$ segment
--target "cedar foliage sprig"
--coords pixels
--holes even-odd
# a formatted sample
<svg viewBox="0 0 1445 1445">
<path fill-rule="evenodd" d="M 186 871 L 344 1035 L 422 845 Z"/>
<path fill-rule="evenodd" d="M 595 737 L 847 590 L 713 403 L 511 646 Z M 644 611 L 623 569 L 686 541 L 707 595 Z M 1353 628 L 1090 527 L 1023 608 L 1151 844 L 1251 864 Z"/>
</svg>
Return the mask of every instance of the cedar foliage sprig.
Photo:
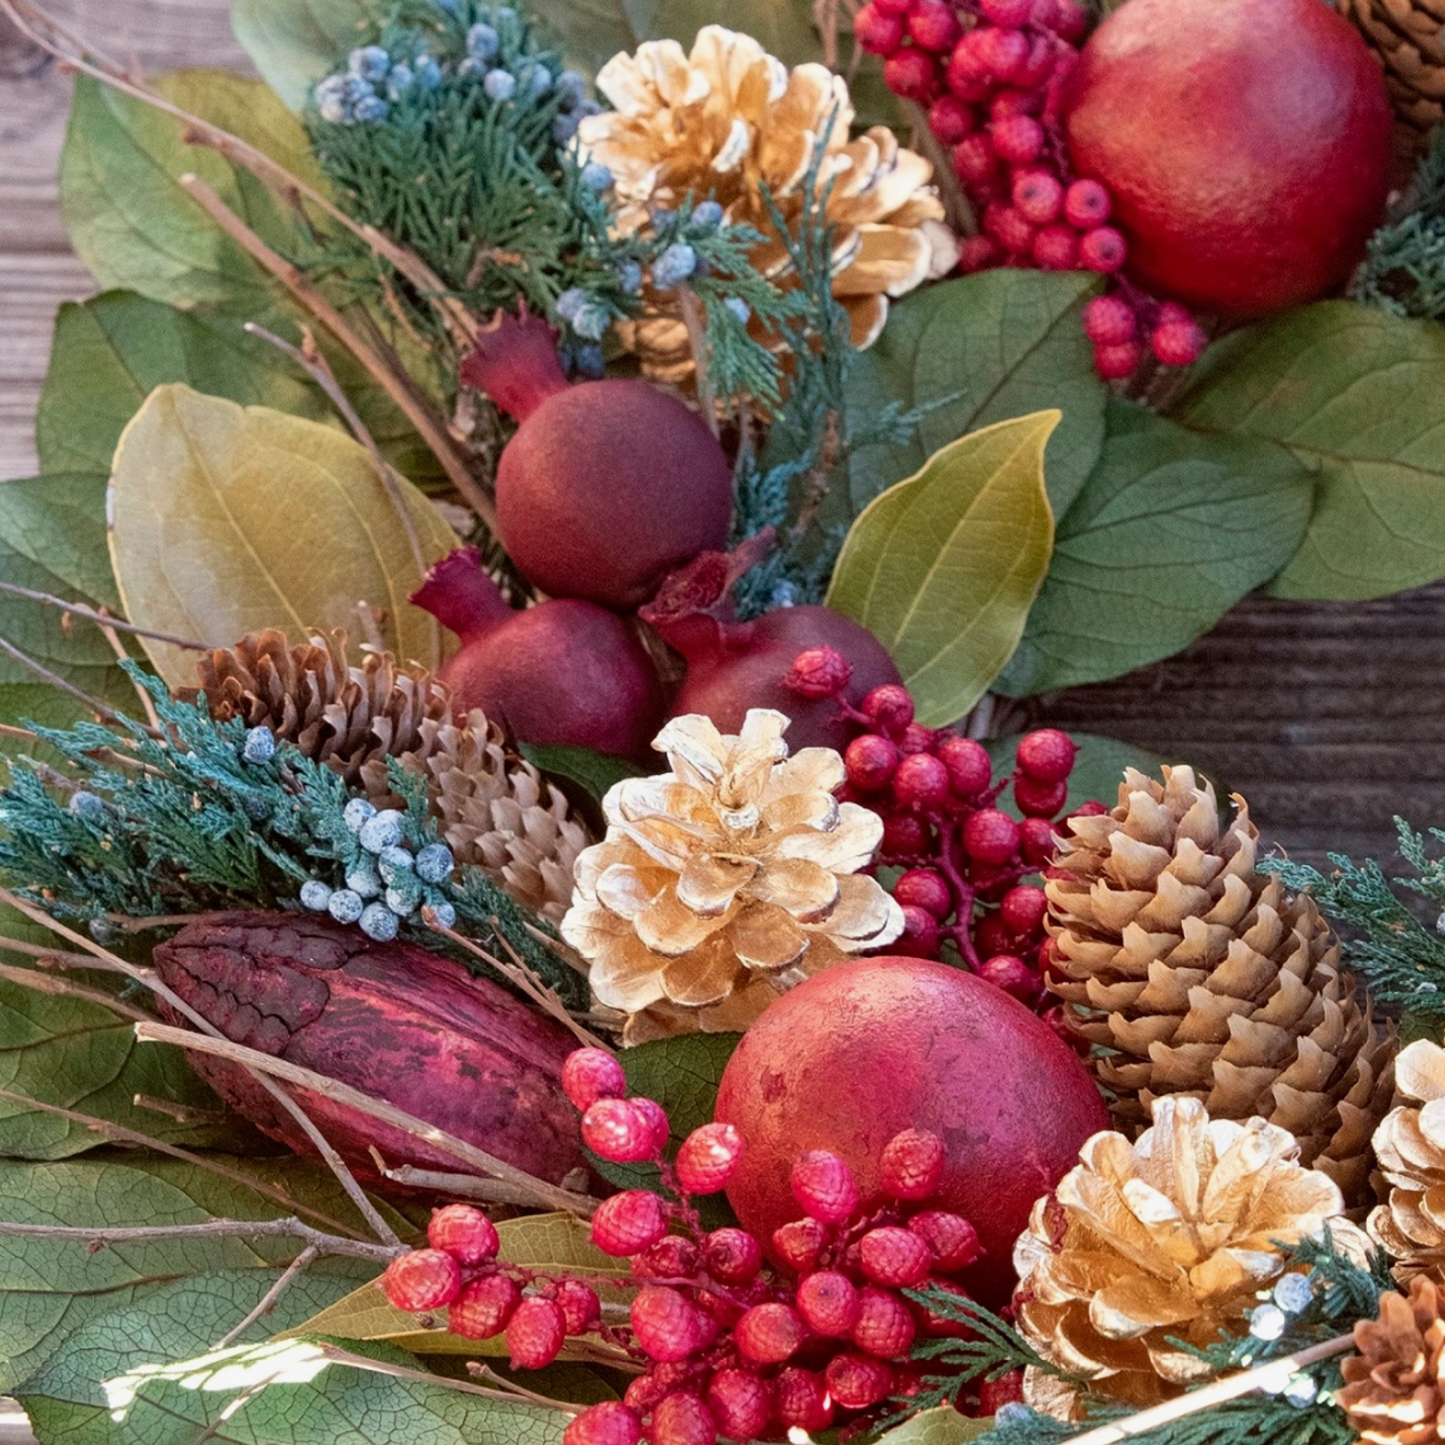
<svg viewBox="0 0 1445 1445">
<path fill-rule="evenodd" d="M 1419 163 L 1406 203 L 1410 209 L 1381 226 L 1369 241 L 1367 253 L 1350 291 L 1353 298 L 1398 316 L 1433 319 L 1445 318 L 1445 127 L 1436 127 L 1428 151 Z"/>
<path fill-rule="evenodd" d="M 1334 870 L 1329 876 L 1312 867 L 1281 858 L 1263 859 L 1260 869 L 1277 874 L 1290 889 L 1311 894 L 1331 921 L 1343 929 L 1346 963 L 1363 978 L 1374 1000 L 1388 1013 L 1408 1019 L 1408 1031 L 1438 1033 L 1445 1024 L 1445 937 L 1422 922 L 1395 890 L 1403 889 L 1426 898 L 1435 912 L 1445 918 L 1445 858 L 1430 856 L 1430 840 L 1445 845 L 1445 831 L 1430 828 L 1428 839 L 1397 816 L 1398 849 L 1417 876 L 1389 879 L 1374 859 L 1358 863 L 1343 854 L 1328 855 Z"/>
<path fill-rule="evenodd" d="M 238 719 L 218 723 L 203 704 L 174 699 L 159 680 L 126 662 L 127 673 L 150 695 L 160 724 L 160 737 L 133 719 L 81 723 L 69 729 L 34 728 L 40 739 L 63 757 L 74 785 L 58 788 L 52 771 L 28 758 L 6 759 L 11 781 L 0 793 L 0 879 L 59 917 L 84 920 L 102 940 L 114 928 L 111 919 L 183 915 L 216 910 L 295 907 L 302 886 L 313 879 L 339 889 L 363 859 L 355 832 L 344 816 L 353 795 L 340 775 L 282 742 L 264 758 L 247 749 L 251 731 Z M 580 978 L 542 940 L 548 930 L 477 868 L 463 865 L 443 884 L 427 890 L 427 901 L 453 906 L 459 929 L 494 950 L 504 942 L 570 1004 L 585 1004 Z M 389 786 L 404 799 L 403 842 L 416 851 L 438 838 L 422 781 L 393 760 L 388 761 Z M 438 937 L 416 924 L 416 938 L 435 949 Z"/>
</svg>

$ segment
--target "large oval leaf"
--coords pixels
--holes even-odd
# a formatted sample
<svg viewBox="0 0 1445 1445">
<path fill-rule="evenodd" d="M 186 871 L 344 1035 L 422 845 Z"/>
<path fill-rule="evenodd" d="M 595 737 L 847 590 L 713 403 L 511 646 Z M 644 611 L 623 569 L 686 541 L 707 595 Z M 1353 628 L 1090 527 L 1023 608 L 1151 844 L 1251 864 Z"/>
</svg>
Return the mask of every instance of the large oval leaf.
<svg viewBox="0 0 1445 1445">
<path fill-rule="evenodd" d="M 1044 449 L 1062 414 L 1050 409 L 997 424 L 959 439 L 932 457 L 917 476 L 894 486 L 867 507 L 849 533 L 834 573 L 827 604 L 870 629 L 892 655 L 915 698 L 919 720 L 932 727 L 954 722 L 978 701 L 1015 649 L 1049 563 L 1055 525 L 1044 483 Z"/>
<path fill-rule="evenodd" d="M 352 47 L 361 43 L 378 21 L 374 8 L 363 0 L 234 0 L 231 9 L 231 26 L 236 37 L 265 80 L 291 110 L 301 112 L 313 84 L 331 71 Z"/>
<path fill-rule="evenodd" d="M 1363 600 L 1418 586 L 1445 575 L 1445 330 L 1436 322 L 1405 320 L 1341 300 L 1297 310 L 1233 336 L 1211 348 L 1171 416 L 1198 431 L 1236 433 L 1283 443 L 1319 475 L 1317 507 L 1303 542 L 1272 588 L 1277 595 L 1300 599 Z"/>
<path fill-rule="evenodd" d="M 429 616 L 406 601 L 430 565 L 457 544 L 457 537 L 418 491 L 400 482 L 401 497 L 423 554 L 419 565 L 396 505 L 364 448 L 332 428 L 261 407 L 243 407 L 178 385 L 157 387 L 123 434 L 115 458 L 109 497 L 111 556 L 126 615 L 139 624 L 215 646 L 229 645 L 251 630 L 274 625 L 298 636 L 312 628 L 341 627 L 358 636 L 358 605 L 366 603 L 378 614 L 383 641 L 400 656 L 435 667 L 443 658 L 442 633 Z M 193 655 L 181 648 L 148 640 L 147 651 L 166 682 L 180 686 L 193 681 Z"/>
</svg>

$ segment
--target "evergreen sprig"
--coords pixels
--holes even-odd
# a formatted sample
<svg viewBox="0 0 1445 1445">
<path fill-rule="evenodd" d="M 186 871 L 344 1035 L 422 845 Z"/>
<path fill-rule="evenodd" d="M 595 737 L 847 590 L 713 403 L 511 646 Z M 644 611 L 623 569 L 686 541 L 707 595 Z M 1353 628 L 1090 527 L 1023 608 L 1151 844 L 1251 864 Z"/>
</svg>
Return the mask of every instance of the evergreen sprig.
<svg viewBox="0 0 1445 1445">
<path fill-rule="evenodd" d="M 1374 859 L 1359 863 L 1342 854 L 1328 855 L 1334 870 L 1329 876 L 1310 866 L 1279 858 L 1263 859 L 1260 869 L 1277 874 L 1289 888 L 1311 894 L 1328 917 L 1343 930 L 1347 965 L 1364 979 L 1374 1000 L 1388 1013 L 1408 1018 L 1411 1030 L 1438 1033 L 1445 1024 L 1445 939 L 1436 927 L 1428 927 L 1395 891 L 1400 888 L 1427 898 L 1437 915 L 1445 911 L 1445 858 L 1430 856 L 1430 840 L 1445 844 L 1445 830 L 1431 829 L 1427 838 L 1396 817 L 1400 852 L 1417 876 L 1389 879 Z"/>
<path fill-rule="evenodd" d="M 1420 161 L 1408 199 L 1409 210 L 1384 224 L 1370 239 L 1366 256 L 1351 288 L 1353 298 L 1399 316 L 1436 319 L 1445 318 L 1445 127 L 1436 127 L 1427 153 Z"/>
</svg>

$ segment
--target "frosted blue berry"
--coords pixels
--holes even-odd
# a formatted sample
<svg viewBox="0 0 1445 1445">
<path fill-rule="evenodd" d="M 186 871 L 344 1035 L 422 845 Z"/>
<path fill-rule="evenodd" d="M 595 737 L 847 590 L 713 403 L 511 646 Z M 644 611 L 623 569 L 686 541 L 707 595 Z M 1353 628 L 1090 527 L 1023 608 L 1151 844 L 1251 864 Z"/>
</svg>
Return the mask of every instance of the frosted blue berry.
<svg viewBox="0 0 1445 1445">
<path fill-rule="evenodd" d="M 622 261 L 617 267 L 616 271 L 619 287 L 625 295 L 635 295 L 641 292 L 643 281 L 643 272 L 640 263 L 631 259 Z"/>
<path fill-rule="evenodd" d="M 745 301 L 738 297 L 728 297 L 723 301 L 724 308 L 741 324 L 746 325 L 752 317 L 751 309 Z"/>
<path fill-rule="evenodd" d="M 554 119 L 552 127 L 553 140 L 560 145 L 565 145 L 573 139 L 577 132 L 579 124 L 578 118 L 571 114 L 563 113 L 557 115 Z"/>
<path fill-rule="evenodd" d="M 505 70 L 495 69 L 485 75 L 483 87 L 486 94 L 492 101 L 503 102 L 511 99 L 515 93 L 517 86 L 516 78 Z"/>
<path fill-rule="evenodd" d="M 516 22 L 518 18 L 518 13 L 513 7 L 507 6 L 496 7 L 493 13 L 493 18 L 498 25 L 505 25 Z"/>
<path fill-rule="evenodd" d="M 694 230 L 709 231 L 720 225 L 724 217 L 723 206 L 714 200 L 707 200 L 698 204 L 692 212 L 691 225 Z"/>
<path fill-rule="evenodd" d="M 352 50 L 348 57 L 348 69 L 351 74 L 373 84 L 385 78 L 391 67 L 391 57 L 383 47 L 376 45 L 368 45 Z"/>
<path fill-rule="evenodd" d="M 397 937 L 400 921 L 395 913 L 382 903 L 373 903 L 368 905 L 359 917 L 359 927 L 368 937 L 377 942 L 389 942 Z"/>
<path fill-rule="evenodd" d="M 241 797 L 241 808 L 248 819 L 255 823 L 262 823 L 272 818 L 272 806 L 269 800 L 263 796 L 256 794 L 246 794 Z"/>
<path fill-rule="evenodd" d="M 378 96 L 373 95 L 365 98 L 358 102 L 354 110 L 357 121 L 363 123 L 378 123 L 386 119 L 389 109 L 386 102 Z"/>
<path fill-rule="evenodd" d="M 589 341 L 598 341 L 605 335 L 611 323 L 611 314 L 603 304 L 590 300 L 577 310 L 571 320 L 572 327 L 578 336 Z"/>
<path fill-rule="evenodd" d="M 565 107 L 576 108 L 587 98 L 587 88 L 585 78 L 575 70 L 564 70 L 557 75 L 554 88 Z"/>
<path fill-rule="evenodd" d="M 500 51 L 500 41 L 497 32 L 492 26 L 482 22 L 474 23 L 468 30 L 466 37 L 466 48 L 469 55 L 481 61 L 491 61 Z"/>
<path fill-rule="evenodd" d="M 96 793 L 81 789 L 71 795 L 67 807 L 70 815 L 84 819 L 96 819 L 105 813 L 105 803 Z"/>
<path fill-rule="evenodd" d="M 1308 1275 L 1297 1273 L 1290 1273 L 1281 1277 L 1274 1287 L 1273 1294 L 1273 1301 L 1288 1314 L 1298 1314 L 1307 1308 L 1313 1300 L 1313 1289 Z"/>
<path fill-rule="evenodd" d="M 575 109 L 575 113 L 579 120 L 601 114 L 601 104 L 594 99 L 589 98 L 582 101 Z"/>
<path fill-rule="evenodd" d="M 554 82 L 552 74 L 545 65 L 540 64 L 529 70 L 525 70 L 522 77 L 525 92 L 533 98 L 539 98 L 547 94 L 552 90 Z"/>
<path fill-rule="evenodd" d="M 309 911 L 318 913 L 327 912 L 334 891 L 326 884 L 317 880 L 308 880 L 301 888 L 299 897 L 302 907 Z"/>
<path fill-rule="evenodd" d="M 264 764 L 274 756 L 276 749 L 276 738 L 270 727 L 259 726 L 250 729 L 246 734 L 241 751 L 241 756 L 245 762 L 253 764 Z"/>
<path fill-rule="evenodd" d="M 443 901 L 432 905 L 431 910 L 435 927 L 450 929 L 455 927 L 456 919 L 456 911 L 452 904 Z"/>
<path fill-rule="evenodd" d="M 354 924 L 360 919 L 366 906 L 358 893 L 348 888 L 334 891 L 327 902 L 327 910 L 331 917 L 342 924 Z"/>
<path fill-rule="evenodd" d="M 580 287 L 573 287 L 565 290 L 559 295 L 554 307 L 555 314 L 570 325 L 578 313 L 589 301 L 589 296 L 586 290 Z"/>
<path fill-rule="evenodd" d="M 443 77 L 441 67 L 433 57 L 423 54 L 415 58 L 414 67 L 417 84 L 422 91 L 429 93 L 435 91 L 441 83 Z"/>
<path fill-rule="evenodd" d="M 368 862 L 354 866 L 346 873 L 345 880 L 346 886 L 364 899 L 379 897 L 384 887 L 380 872 Z"/>
<path fill-rule="evenodd" d="M 998 1407 L 994 1417 L 996 1428 L 1033 1421 L 1033 1412 L 1026 1406 L 1017 1402 L 1006 1402 Z"/>
<path fill-rule="evenodd" d="M 94 941 L 104 946 L 116 940 L 120 932 L 112 921 L 103 917 L 88 920 L 87 928 Z"/>
<path fill-rule="evenodd" d="M 358 840 L 364 850 L 378 855 L 385 849 L 401 843 L 403 814 L 396 810 L 388 809 L 378 812 L 364 823 L 358 834 Z"/>
<path fill-rule="evenodd" d="M 581 183 L 589 189 L 600 193 L 612 188 L 615 179 L 612 172 L 606 165 L 596 161 L 588 161 L 583 167 L 580 174 Z"/>
<path fill-rule="evenodd" d="M 401 880 L 387 889 L 384 895 L 385 906 L 394 913 L 400 916 L 406 916 L 414 912 L 422 900 L 422 888 L 419 882 L 413 877 L 409 885 Z"/>
<path fill-rule="evenodd" d="M 349 117 L 349 102 L 345 76 L 332 75 L 318 83 L 313 92 L 313 98 L 321 119 L 330 124 L 345 124 Z"/>
<path fill-rule="evenodd" d="M 662 291 L 671 290 L 691 277 L 697 269 L 697 256 L 692 246 L 682 241 L 670 245 L 662 252 L 653 266 L 653 284 Z"/>
<path fill-rule="evenodd" d="M 1284 1333 L 1288 1323 L 1287 1317 L 1277 1305 L 1267 1303 L 1256 1308 L 1250 1315 L 1249 1334 L 1256 1339 L 1267 1342 L 1278 1340 Z"/>
<path fill-rule="evenodd" d="M 389 884 L 397 882 L 398 878 L 411 873 L 415 862 L 413 854 L 406 848 L 399 846 L 393 846 L 382 850 L 378 858 L 378 871 L 383 881 Z"/>
<path fill-rule="evenodd" d="M 665 233 L 671 230 L 676 220 L 676 212 L 669 208 L 660 206 L 650 209 L 649 218 L 652 229 L 659 234 Z"/>
<path fill-rule="evenodd" d="M 411 67 L 404 63 L 399 63 L 391 70 L 387 83 L 387 95 L 393 101 L 397 101 L 413 84 L 415 77 Z"/>
<path fill-rule="evenodd" d="M 353 798 L 346 805 L 343 811 L 343 820 L 347 828 L 354 833 L 359 833 L 364 824 L 376 815 L 377 810 L 373 804 L 362 798 Z"/>
<path fill-rule="evenodd" d="M 772 590 L 769 601 L 769 610 L 791 607 L 797 605 L 798 593 L 798 588 L 793 582 L 786 580 L 780 580 Z"/>
<path fill-rule="evenodd" d="M 1280 1393 L 1287 1402 L 1298 1409 L 1304 1409 L 1316 1402 L 1319 1392 L 1317 1383 L 1308 1375 L 1302 1373 L 1292 1376 Z"/>
<path fill-rule="evenodd" d="M 432 843 L 424 847 L 417 853 L 415 861 L 415 870 L 418 877 L 427 884 L 438 885 L 446 881 L 451 875 L 455 866 L 454 856 L 446 844 Z"/>
<path fill-rule="evenodd" d="M 572 358 L 573 369 L 578 376 L 588 380 L 601 380 L 605 374 L 605 359 L 602 347 L 593 342 L 577 346 Z"/>
</svg>

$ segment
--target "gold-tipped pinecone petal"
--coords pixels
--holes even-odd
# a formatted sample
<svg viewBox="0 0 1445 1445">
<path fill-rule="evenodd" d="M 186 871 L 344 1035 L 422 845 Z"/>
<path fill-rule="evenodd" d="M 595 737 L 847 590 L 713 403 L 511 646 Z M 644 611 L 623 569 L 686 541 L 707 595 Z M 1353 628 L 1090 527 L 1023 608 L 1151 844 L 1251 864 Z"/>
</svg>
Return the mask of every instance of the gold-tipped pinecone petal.
<svg viewBox="0 0 1445 1445">
<path fill-rule="evenodd" d="M 1377 1319 L 1358 1322 L 1354 1328 L 1356 1353 L 1342 1360 L 1343 1385 L 1334 1398 L 1366 1445 L 1439 1445 L 1445 1438 L 1445 1333 L 1445 1299 L 1434 1281 L 1420 1276 L 1411 1283 L 1408 1294 L 1382 1294 Z"/>
</svg>

